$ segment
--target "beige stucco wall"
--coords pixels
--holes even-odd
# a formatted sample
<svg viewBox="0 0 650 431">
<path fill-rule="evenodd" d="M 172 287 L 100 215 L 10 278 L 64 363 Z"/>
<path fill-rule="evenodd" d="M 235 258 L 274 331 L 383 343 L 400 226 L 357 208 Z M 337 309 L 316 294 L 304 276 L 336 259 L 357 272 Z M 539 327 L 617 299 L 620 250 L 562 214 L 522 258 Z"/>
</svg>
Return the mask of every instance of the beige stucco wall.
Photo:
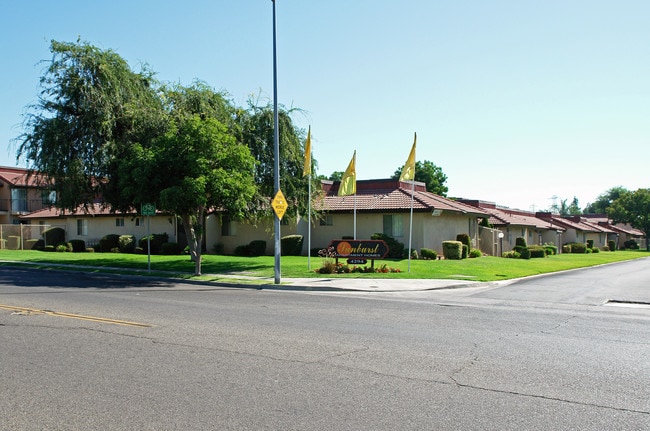
<svg viewBox="0 0 650 431">
<path fill-rule="evenodd" d="M 131 216 L 122 217 L 118 215 L 112 216 L 79 216 L 56 219 L 32 219 L 30 224 L 48 224 L 64 228 L 66 232 L 66 240 L 79 239 L 84 240 L 87 245 L 97 244 L 103 236 L 110 234 L 125 235 L 134 235 L 137 240 L 147 235 L 147 217 L 140 217 L 140 226 L 136 226 L 136 218 Z M 167 233 L 169 237 L 169 242 L 177 242 L 177 226 L 175 217 L 169 216 L 156 216 L 150 218 L 150 234 L 156 234 Z M 88 226 L 88 235 L 77 235 L 77 219 L 83 219 L 87 220 Z M 116 219 L 124 218 L 124 226 L 116 226 Z"/>
<path fill-rule="evenodd" d="M 213 253 L 215 244 L 222 243 L 224 248 L 224 252 L 228 254 L 233 253 L 236 247 L 248 244 L 252 241 L 257 240 L 262 240 L 266 241 L 266 254 L 271 256 L 274 252 L 274 223 L 273 219 L 267 219 L 259 221 L 254 224 L 244 220 L 231 222 L 231 235 L 222 235 L 220 215 L 209 215 L 206 220 L 206 248 L 208 253 Z M 280 237 L 291 235 L 298 233 L 298 227 L 295 221 L 285 224 L 281 224 Z"/>
</svg>

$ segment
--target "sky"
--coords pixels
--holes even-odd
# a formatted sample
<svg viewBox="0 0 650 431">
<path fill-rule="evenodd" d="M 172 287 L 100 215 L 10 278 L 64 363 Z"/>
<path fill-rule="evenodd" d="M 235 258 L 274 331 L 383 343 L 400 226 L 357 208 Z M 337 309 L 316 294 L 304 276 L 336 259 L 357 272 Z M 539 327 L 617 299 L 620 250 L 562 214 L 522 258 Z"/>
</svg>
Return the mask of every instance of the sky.
<svg viewBox="0 0 650 431">
<path fill-rule="evenodd" d="M 276 0 L 277 74 L 278 104 L 294 109 L 293 122 L 303 130 L 311 125 L 313 153 L 320 175 L 345 170 L 355 149 L 357 180 L 387 178 L 404 165 L 417 131 L 417 161 L 431 161 L 447 175 L 448 196 L 477 199 L 524 210 L 545 210 L 555 203 L 576 197 L 581 208 L 617 185 L 632 190 L 650 187 L 650 34 L 648 1 L 556 0 L 462 0 L 446 1 L 424 0 L 332 0 L 328 1 Z M 17 137 L 21 136 L 23 116 L 39 95 L 39 80 L 50 57 L 50 41 L 83 41 L 119 53 L 136 72 L 146 63 L 160 81 L 187 84 L 199 79 L 217 90 L 226 91 L 237 106 L 245 106 L 250 98 L 265 104 L 273 101 L 273 2 L 268 0 L 115 0 L 109 1 L 43 0 L 17 1 L 0 0 L 0 147 L 0 166 L 25 166 L 24 161 L 16 162 Z"/>
</svg>

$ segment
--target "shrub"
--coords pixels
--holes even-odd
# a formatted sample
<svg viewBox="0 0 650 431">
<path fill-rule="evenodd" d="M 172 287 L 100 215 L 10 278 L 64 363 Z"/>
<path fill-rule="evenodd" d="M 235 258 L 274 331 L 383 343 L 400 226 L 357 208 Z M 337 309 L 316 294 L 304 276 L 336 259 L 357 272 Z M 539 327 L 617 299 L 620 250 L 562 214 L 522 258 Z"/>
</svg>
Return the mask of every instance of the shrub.
<svg viewBox="0 0 650 431">
<path fill-rule="evenodd" d="M 138 242 L 138 246 L 143 249 L 143 253 L 147 254 L 147 250 L 148 238 L 151 246 L 150 254 L 160 254 L 162 245 L 164 243 L 169 242 L 169 238 L 167 232 L 160 234 L 153 234 L 149 236 L 142 237 Z"/>
<path fill-rule="evenodd" d="M 72 244 L 69 242 L 63 242 L 55 246 L 56 253 L 57 252 L 72 252 L 73 250 Z"/>
<path fill-rule="evenodd" d="M 178 243 L 174 242 L 166 242 L 162 244 L 161 245 L 161 254 L 166 255 L 177 255 L 181 254 L 181 247 Z"/>
<path fill-rule="evenodd" d="M 592 249 L 594 248 L 594 240 L 590 239 L 588 240 L 587 241 L 587 248 Z"/>
<path fill-rule="evenodd" d="M 527 247 L 526 239 L 523 237 L 517 237 L 515 241 L 515 246 L 523 247 Z"/>
<path fill-rule="evenodd" d="M 433 260 L 437 259 L 437 252 L 431 249 L 425 248 L 420 249 L 420 254 L 423 259 L 428 259 Z"/>
<path fill-rule="evenodd" d="M 624 242 L 624 248 L 627 249 L 632 249 L 634 250 L 639 249 L 639 244 L 633 239 L 629 239 Z"/>
<path fill-rule="evenodd" d="M 482 252 L 478 249 L 474 248 L 472 249 L 471 249 L 468 256 L 470 257 L 468 258 L 475 258 L 482 257 Z"/>
<path fill-rule="evenodd" d="M 562 252 L 565 253 L 571 253 L 571 246 L 567 244 L 566 244 L 562 246 Z"/>
<path fill-rule="evenodd" d="M 214 244 L 212 248 L 212 251 L 214 254 L 223 255 L 225 250 L 225 245 L 223 244 L 224 243 L 218 242 Z"/>
<path fill-rule="evenodd" d="M 443 241 L 442 244 L 443 255 L 445 259 L 461 260 L 462 256 L 463 244 L 459 241 Z"/>
<path fill-rule="evenodd" d="M 46 245 L 54 245 L 59 244 L 65 241 L 65 230 L 59 227 L 53 227 L 43 231 L 42 235 L 44 239 Z"/>
<path fill-rule="evenodd" d="M 416 249 L 411 249 L 411 259 L 417 260 L 419 257 L 418 253 Z M 408 259 L 408 254 L 407 250 L 404 250 L 403 254 L 403 258 Z"/>
<path fill-rule="evenodd" d="M 465 233 L 460 233 L 462 234 L 457 234 L 456 239 L 456 240 L 461 242 L 462 243 L 467 246 L 468 253 L 472 246 L 470 237 L 469 235 Z M 464 254 L 463 258 L 467 258 L 467 254 Z"/>
<path fill-rule="evenodd" d="M 249 243 L 249 255 L 253 257 L 257 256 L 261 256 L 265 254 L 266 250 L 266 244 L 267 244 L 265 240 L 254 240 Z M 302 250 L 302 245 L 301 248 Z"/>
<path fill-rule="evenodd" d="M 602 251 L 610 251 L 609 247 L 607 246 L 603 246 L 599 249 Z"/>
<path fill-rule="evenodd" d="M 534 246 L 530 247 L 527 248 L 530 252 L 530 257 L 533 258 L 545 258 L 547 255 L 547 250 L 545 247 L 541 246 Z"/>
<path fill-rule="evenodd" d="M 616 249 L 616 241 L 612 240 L 609 240 L 608 243 L 609 251 L 615 251 Z"/>
<path fill-rule="evenodd" d="M 303 242 L 303 235 L 288 235 L 281 238 L 281 251 L 282 255 L 289 256 L 299 256 L 302 254 Z"/>
<path fill-rule="evenodd" d="M 248 257 L 250 252 L 249 249 L 249 245 L 247 244 L 243 244 L 245 245 L 240 245 L 234 248 L 234 255 L 244 257 Z"/>
<path fill-rule="evenodd" d="M 598 253 L 600 252 L 599 248 L 595 247 L 591 249 L 591 252 L 594 253 Z"/>
<path fill-rule="evenodd" d="M 571 243 L 567 245 L 569 245 L 571 250 L 570 252 L 573 253 L 587 253 L 587 249 L 586 244 L 580 243 Z"/>
<path fill-rule="evenodd" d="M 121 235 L 118 239 L 118 247 L 121 253 L 134 253 L 136 246 L 136 240 L 135 236 L 131 235 Z"/>
<path fill-rule="evenodd" d="M 509 251 L 502 254 L 502 257 L 507 258 L 513 258 L 517 259 L 520 258 L 520 253 L 517 252 L 513 250 Z"/>
<path fill-rule="evenodd" d="M 469 251 L 469 247 L 465 244 L 463 242 L 462 246 L 462 250 L 461 259 L 466 259 L 468 256 Z"/>
<path fill-rule="evenodd" d="M 92 247 L 88 247 L 84 250 L 89 253 L 94 253 L 95 251 L 96 250 Z"/>
<path fill-rule="evenodd" d="M 554 245 L 547 244 L 543 246 L 545 248 L 547 256 L 548 255 L 557 255 L 558 248 Z"/>
<path fill-rule="evenodd" d="M 55 250 L 55 246 L 53 245 L 46 245 L 43 250 L 46 252 L 54 252 Z"/>
<path fill-rule="evenodd" d="M 119 248 L 119 235 L 115 234 L 108 234 L 100 239 L 99 243 L 99 247 L 101 252 L 111 252 L 111 250 L 115 248 Z"/>
<path fill-rule="evenodd" d="M 400 243 L 394 238 L 389 236 L 382 233 L 374 233 L 371 237 L 372 240 L 383 240 L 386 244 L 389 250 L 386 258 L 400 259 L 404 257 L 404 244 Z"/>
<path fill-rule="evenodd" d="M 75 252 L 84 252 L 86 249 L 85 241 L 80 239 L 74 239 L 69 241 L 72 247 L 72 251 Z"/>
<path fill-rule="evenodd" d="M 38 249 L 38 244 L 41 243 L 41 249 L 42 247 L 43 240 L 35 239 L 27 239 L 24 241 L 24 245 L 25 249 L 30 250 L 34 250 Z"/>
</svg>

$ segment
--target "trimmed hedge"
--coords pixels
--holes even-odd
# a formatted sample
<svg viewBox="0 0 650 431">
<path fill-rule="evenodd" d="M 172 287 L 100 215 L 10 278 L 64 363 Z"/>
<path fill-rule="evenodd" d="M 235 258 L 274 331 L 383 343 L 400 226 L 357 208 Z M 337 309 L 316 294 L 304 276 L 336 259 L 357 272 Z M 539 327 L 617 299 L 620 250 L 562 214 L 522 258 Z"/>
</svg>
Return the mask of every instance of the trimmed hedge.
<svg viewBox="0 0 650 431">
<path fill-rule="evenodd" d="M 569 243 L 571 244 L 567 244 L 570 248 L 570 253 L 579 253 L 577 254 L 587 253 L 587 248 L 586 244 L 580 243 Z"/>
<path fill-rule="evenodd" d="M 530 258 L 546 258 L 547 256 L 547 250 L 545 247 L 541 246 L 530 246 L 532 247 L 528 247 L 528 249 L 530 253 Z"/>
<path fill-rule="evenodd" d="M 254 240 L 249 243 L 249 254 L 251 257 L 255 257 L 264 255 L 266 251 L 266 246 L 267 244 L 265 240 Z M 301 251 L 302 249 L 302 243 L 301 245 Z"/>
<path fill-rule="evenodd" d="M 65 229 L 57 227 L 53 227 L 43 231 L 42 235 L 44 239 L 46 245 L 56 245 L 65 242 Z"/>
<path fill-rule="evenodd" d="M 457 234 L 456 239 L 456 240 L 461 242 L 462 243 L 467 246 L 467 251 L 468 253 L 472 246 L 470 236 L 466 233 L 460 233 L 462 234 Z M 463 253 L 463 258 L 467 258 L 467 253 Z"/>
<path fill-rule="evenodd" d="M 404 250 L 405 246 L 394 238 L 384 234 L 385 233 L 374 233 L 371 237 L 372 240 L 383 240 L 386 244 L 389 250 L 386 258 L 401 259 L 404 257 Z"/>
<path fill-rule="evenodd" d="M 118 247 L 121 253 L 134 253 L 136 246 L 136 240 L 135 236 L 131 235 L 120 235 L 118 239 Z"/>
<path fill-rule="evenodd" d="M 281 238 L 281 251 L 282 255 L 289 256 L 299 256 L 302 254 L 303 242 L 303 235 L 288 235 Z"/>
<path fill-rule="evenodd" d="M 69 241 L 72 247 L 72 251 L 75 252 L 85 252 L 86 248 L 85 241 L 80 239 L 74 239 Z"/>
<path fill-rule="evenodd" d="M 443 255 L 445 259 L 456 260 L 460 260 L 462 257 L 463 243 L 459 241 L 443 241 L 442 243 Z"/>
<path fill-rule="evenodd" d="M 421 248 L 420 252 L 420 256 L 424 259 L 436 260 L 437 258 L 437 252 L 431 249 L 425 248 Z"/>
<path fill-rule="evenodd" d="M 523 247 L 527 247 L 526 239 L 523 237 L 516 237 L 515 244 L 515 246 Z"/>
<path fill-rule="evenodd" d="M 151 249 L 150 254 L 160 254 L 163 243 L 169 242 L 169 238 L 167 232 L 160 234 L 153 234 L 149 236 L 145 236 L 140 239 L 138 243 L 139 247 L 142 249 L 144 254 L 148 254 L 148 238 L 151 245 Z"/>
<path fill-rule="evenodd" d="M 179 244 L 175 242 L 167 242 L 162 244 L 161 245 L 161 254 L 166 255 L 177 255 L 181 254 L 181 248 Z"/>
<path fill-rule="evenodd" d="M 616 249 L 616 241 L 612 240 L 609 240 L 608 243 L 609 251 L 615 251 Z"/>
<path fill-rule="evenodd" d="M 481 250 L 474 248 L 470 250 L 468 257 L 471 258 L 475 258 L 482 257 L 482 253 Z"/>
<path fill-rule="evenodd" d="M 119 249 L 119 239 L 120 235 L 114 234 L 108 234 L 100 239 L 99 244 L 99 251 L 104 252 L 110 252 L 114 249 Z"/>
</svg>

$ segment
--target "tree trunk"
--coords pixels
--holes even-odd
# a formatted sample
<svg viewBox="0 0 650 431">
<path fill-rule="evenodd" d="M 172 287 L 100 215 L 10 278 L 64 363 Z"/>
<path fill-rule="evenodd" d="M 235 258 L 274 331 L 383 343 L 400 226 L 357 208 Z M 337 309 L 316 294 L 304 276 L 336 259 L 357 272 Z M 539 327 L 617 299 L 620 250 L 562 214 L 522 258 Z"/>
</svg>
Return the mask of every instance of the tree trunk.
<svg viewBox="0 0 650 431">
<path fill-rule="evenodd" d="M 196 218 L 197 222 L 193 223 L 194 217 L 189 214 L 183 214 L 181 217 L 188 242 L 190 258 L 195 264 L 195 275 L 201 275 L 201 248 L 203 232 L 203 220 L 202 211 L 198 211 Z"/>
</svg>

